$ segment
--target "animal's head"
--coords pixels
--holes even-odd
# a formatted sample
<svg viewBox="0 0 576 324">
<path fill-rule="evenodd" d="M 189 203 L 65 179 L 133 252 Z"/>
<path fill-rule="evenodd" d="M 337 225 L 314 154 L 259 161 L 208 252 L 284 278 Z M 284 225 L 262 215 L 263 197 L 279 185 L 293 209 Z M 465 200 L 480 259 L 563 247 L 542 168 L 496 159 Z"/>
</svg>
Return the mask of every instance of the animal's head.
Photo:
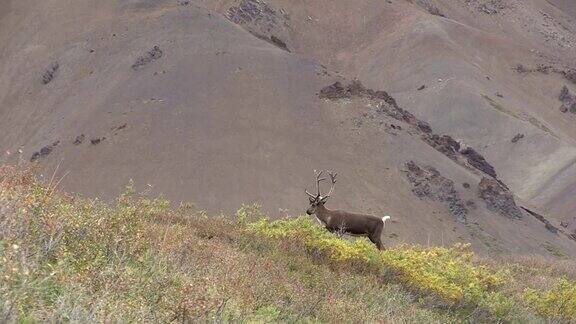
<svg viewBox="0 0 576 324">
<path fill-rule="evenodd" d="M 320 170 L 322 171 L 317 172 L 316 177 L 317 189 L 317 193 L 318 194 L 314 195 L 305 190 L 306 193 L 309 197 L 309 206 L 306 212 L 309 215 L 315 214 L 319 206 L 324 206 L 324 205 L 330 196 L 335 186 L 337 173 L 331 172 L 333 171 L 328 171 L 331 181 L 331 186 L 330 190 L 326 196 L 322 196 L 320 192 L 320 182 L 327 179 L 321 177 L 324 170 Z"/>
<path fill-rule="evenodd" d="M 327 200 L 327 196 L 326 198 L 322 198 L 322 197 L 317 196 L 315 197 L 309 197 L 309 206 L 306 212 L 308 215 L 312 215 L 315 214 L 318 207 L 319 206 L 323 206 Z"/>
</svg>

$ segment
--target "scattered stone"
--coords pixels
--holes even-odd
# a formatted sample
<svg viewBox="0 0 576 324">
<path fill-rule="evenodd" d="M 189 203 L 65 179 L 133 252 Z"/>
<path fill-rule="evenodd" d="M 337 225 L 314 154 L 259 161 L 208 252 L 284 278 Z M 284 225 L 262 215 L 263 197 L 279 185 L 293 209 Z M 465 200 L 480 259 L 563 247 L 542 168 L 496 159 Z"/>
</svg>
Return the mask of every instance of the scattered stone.
<svg viewBox="0 0 576 324">
<path fill-rule="evenodd" d="M 47 156 L 52 152 L 55 147 L 59 145 L 60 141 L 56 141 L 51 144 L 52 145 L 47 145 L 43 147 L 38 151 L 34 152 L 30 159 L 30 163 L 38 160 Z"/>
<path fill-rule="evenodd" d="M 513 219 L 518 219 L 522 218 L 522 211 L 516 204 L 512 193 L 499 181 L 493 178 L 483 177 L 479 185 L 478 192 L 478 196 L 485 201 L 488 209 L 494 212 L 497 212 L 503 216 Z"/>
<path fill-rule="evenodd" d="M 100 138 L 94 138 L 90 140 L 92 145 L 96 145 L 100 143 L 104 140 L 106 139 L 106 137 L 102 137 Z"/>
<path fill-rule="evenodd" d="M 423 90 L 427 87 L 425 85 L 422 85 L 418 88 L 416 89 L 419 91 Z"/>
<path fill-rule="evenodd" d="M 126 128 L 127 127 L 127 123 L 125 123 L 119 126 L 115 127 L 114 126 L 112 130 L 114 131 L 118 131 Z"/>
<path fill-rule="evenodd" d="M 359 118 L 354 118 L 353 123 L 356 128 L 360 128 L 363 124 L 363 120 Z"/>
<path fill-rule="evenodd" d="M 501 93 L 497 92 L 496 95 L 498 97 L 503 98 L 504 97 Z"/>
<path fill-rule="evenodd" d="M 178 0 L 178 4 L 182 6 L 186 6 L 190 4 L 190 0 Z"/>
<path fill-rule="evenodd" d="M 49 83 L 54 79 L 59 68 L 59 63 L 57 62 L 53 62 L 49 67 L 43 74 L 42 77 L 42 83 L 45 84 L 45 85 Z"/>
<path fill-rule="evenodd" d="M 410 161 L 405 164 L 406 168 L 405 173 L 409 181 L 413 186 L 412 191 L 416 196 L 442 202 L 448 205 L 450 212 L 455 216 L 457 221 L 462 223 L 466 223 L 468 210 L 464 204 L 455 188 L 453 181 L 444 177 L 434 168 L 430 166 L 420 167 L 414 161 Z"/>
<path fill-rule="evenodd" d="M 568 222 L 562 221 L 560 224 L 562 227 L 567 228 L 568 226 Z"/>
<path fill-rule="evenodd" d="M 159 46 L 155 45 L 152 49 L 143 55 L 137 58 L 136 62 L 132 65 L 132 69 L 136 70 L 137 69 L 150 63 L 162 57 L 163 56 L 163 52 L 160 48 Z"/>
<path fill-rule="evenodd" d="M 477 7 L 480 12 L 490 15 L 492 15 L 500 13 L 503 10 L 508 8 L 502 0 L 489 0 L 489 1 L 482 3 Z M 470 0 L 467 1 L 471 2 Z"/>
<path fill-rule="evenodd" d="M 83 143 L 85 139 L 85 135 L 84 134 L 80 134 L 82 135 L 77 136 L 74 141 L 73 144 L 75 145 L 79 145 Z"/>
<path fill-rule="evenodd" d="M 517 64 L 513 69 L 517 72 L 523 74 L 530 72 L 523 64 Z"/>
<path fill-rule="evenodd" d="M 521 134 L 519 133 L 513 137 L 511 141 L 512 143 L 516 143 L 517 142 L 521 139 L 524 138 L 524 134 Z"/>
</svg>

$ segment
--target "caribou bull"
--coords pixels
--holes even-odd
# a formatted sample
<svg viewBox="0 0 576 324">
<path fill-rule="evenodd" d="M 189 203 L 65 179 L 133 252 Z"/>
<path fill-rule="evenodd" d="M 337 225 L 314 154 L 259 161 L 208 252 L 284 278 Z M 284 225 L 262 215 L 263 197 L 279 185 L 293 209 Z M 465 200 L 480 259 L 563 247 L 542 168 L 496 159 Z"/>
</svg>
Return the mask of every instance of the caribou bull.
<svg viewBox="0 0 576 324">
<path fill-rule="evenodd" d="M 378 217 L 370 215 L 356 214 L 338 210 L 329 210 L 324 205 L 332 193 L 336 182 L 336 173 L 328 171 L 331 181 L 331 187 L 327 195 L 322 196 L 320 192 L 320 182 L 327 179 L 322 177 L 323 170 L 316 173 L 317 195 L 311 194 L 308 190 L 304 190 L 309 197 L 310 206 L 307 210 L 307 215 L 315 215 L 318 221 L 325 226 L 328 231 L 356 235 L 365 235 L 381 250 L 383 246 L 381 239 L 381 235 L 385 226 L 385 222 L 391 217 L 389 216 Z"/>
</svg>

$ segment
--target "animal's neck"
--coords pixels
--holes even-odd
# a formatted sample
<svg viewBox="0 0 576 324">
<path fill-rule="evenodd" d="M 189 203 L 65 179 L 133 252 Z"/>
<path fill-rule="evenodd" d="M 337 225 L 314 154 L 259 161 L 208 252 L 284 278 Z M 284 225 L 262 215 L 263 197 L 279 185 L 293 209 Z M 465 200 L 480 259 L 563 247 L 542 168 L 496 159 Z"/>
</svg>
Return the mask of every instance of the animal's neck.
<svg viewBox="0 0 576 324">
<path fill-rule="evenodd" d="M 323 205 L 318 205 L 316 209 L 316 216 L 320 219 L 325 221 L 329 213 L 329 210 Z"/>
</svg>

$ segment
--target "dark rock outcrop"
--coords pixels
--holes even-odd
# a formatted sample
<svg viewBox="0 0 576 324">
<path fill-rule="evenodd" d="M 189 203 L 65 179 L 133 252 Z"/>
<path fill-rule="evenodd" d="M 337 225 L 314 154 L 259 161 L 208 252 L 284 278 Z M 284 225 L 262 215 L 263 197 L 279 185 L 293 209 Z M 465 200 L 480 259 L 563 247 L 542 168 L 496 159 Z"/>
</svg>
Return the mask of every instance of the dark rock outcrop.
<svg viewBox="0 0 576 324">
<path fill-rule="evenodd" d="M 565 79 L 571 83 L 576 84 L 576 69 L 570 68 L 564 68 L 551 65 L 541 64 L 531 68 L 527 67 L 522 64 L 518 64 L 512 69 L 519 73 L 524 74 L 538 72 L 538 73 L 547 74 L 553 73 L 561 75 Z"/>
<path fill-rule="evenodd" d="M 472 148 L 468 147 L 463 150 L 459 152 L 468 159 L 467 161 L 470 165 L 486 174 L 496 178 L 497 176 L 496 172 L 492 165 L 488 163 L 484 157 Z"/>
<path fill-rule="evenodd" d="M 570 111 L 572 113 L 576 113 L 576 95 L 571 94 L 569 90 L 566 86 L 563 86 L 560 93 L 558 98 L 562 103 L 562 105 L 560 109 L 563 113 Z"/>
<path fill-rule="evenodd" d="M 163 52 L 160 48 L 159 46 L 155 45 L 153 48 L 146 53 L 141 56 L 138 57 L 136 61 L 132 66 L 132 69 L 136 70 L 137 69 L 150 63 L 162 57 L 163 56 Z"/>
<path fill-rule="evenodd" d="M 440 152 L 454 160 L 457 154 L 460 150 L 460 144 L 456 141 L 449 135 L 444 135 L 440 136 L 435 134 L 430 134 L 430 136 L 422 136 L 423 140 Z"/>
<path fill-rule="evenodd" d="M 59 145 L 60 141 L 56 141 L 51 144 L 52 145 L 47 145 L 41 148 L 40 150 L 33 153 L 30 159 L 30 163 L 31 162 L 37 161 L 48 156 L 53 150 L 53 149 Z"/>
<path fill-rule="evenodd" d="M 522 134 L 519 133 L 515 135 L 511 140 L 512 143 L 516 143 L 517 142 L 521 139 L 526 135 Z"/>
<path fill-rule="evenodd" d="M 320 90 L 318 96 L 323 99 L 334 100 L 360 98 L 376 101 L 380 100 L 384 102 L 376 102 L 377 109 L 376 112 L 387 115 L 393 118 L 406 123 L 415 127 L 420 133 L 422 140 L 443 154 L 455 161 L 469 168 L 478 170 L 492 177 L 497 178 L 495 170 L 480 153 L 469 147 L 463 149 L 461 144 L 448 135 L 440 135 L 434 134 L 432 127 L 427 123 L 417 118 L 410 112 L 401 108 L 397 103 L 394 98 L 384 91 L 377 91 L 364 87 L 362 83 L 358 80 L 354 80 L 345 86 L 340 82 L 336 82 Z M 466 164 L 461 160 L 467 160 Z"/>
<path fill-rule="evenodd" d="M 565 79 L 573 83 L 574 84 L 576 84 L 576 69 L 572 69 L 568 70 L 562 71 L 562 75 L 563 75 Z"/>
<path fill-rule="evenodd" d="M 263 1 L 255 0 L 242 0 L 238 5 L 228 9 L 227 16 L 230 20 L 237 24 L 242 24 L 256 22 L 271 30 L 277 23 L 277 15 L 275 11 Z"/>
<path fill-rule="evenodd" d="M 521 208 L 526 211 L 529 214 L 533 216 L 544 224 L 546 229 L 551 232 L 555 234 L 559 233 L 558 232 L 558 228 L 554 226 L 543 216 L 527 208 L 523 207 Z"/>
<path fill-rule="evenodd" d="M 241 26 L 255 36 L 272 44 L 286 51 L 290 52 L 288 44 L 282 39 L 282 35 L 287 36 L 285 28 L 288 24 L 288 15 L 282 14 L 282 10 L 278 11 L 274 9 L 264 1 L 258 0 L 242 0 L 235 6 L 230 7 L 226 13 L 226 17 L 231 21 Z"/>
<path fill-rule="evenodd" d="M 83 143 L 85 138 L 85 136 L 86 135 L 82 134 L 78 136 L 77 136 L 74 141 L 73 144 L 75 145 L 79 145 Z"/>
<path fill-rule="evenodd" d="M 98 138 L 92 138 L 90 141 L 92 145 L 96 145 L 99 144 L 106 139 L 105 137 L 102 137 Z"/>
<path fill-rule="evenodd" d="M 445 17 L 445 15 L 441 12 L 439 8 L 437 7 L 432 3 L 428 0 L 416 0 L 416 2 L 418 5 L 424 9 L 429 13 L 433 15 L 441 17 Z"/>
<path fill-rule="evenodd" d="M 451 213 L 455 216 L 457 221 L 462 223 L 466 223 L 466 218 L 468 211 L 464 203 L 460 198 L 453 181 L 444 177 L 434 168 L 430 166 L 421 167 L 411 160 L 405 164 L 406 168 L 405 172 L 406 176 L 413 187 L 412 191 L 416 196 L 446 203 Z"/>
<path fill-rule="evenodd" d="M 561 225 L 564 229 L 569 238 L 576 241 L 576 217 L 572 217 L 572 219 L 566 220 L 561 223 Z"/>
<path fill-rule="evenodd" d="M 59 63 L 57 62 L 53 62 L 49 67 L 43 74 L 41 79 L 43 84 L 47 84 L 49 83 L 54 79 L 59 68 Z"/>
<path fill-rule="evenodd" d="M 290 52 L 286 43 L 278 37 L 273 35 L 270 38 L 270 40 L 273 44 L 286 51 Z"/>
<path fill-rule="evenodd" d="M 513 194 L 499 181 L 493 178 L 483 177 L 478 188 L 478 196 L 485 201 L 488 209 L 494 212 L 497 212 L 503 216 L 513 219 L 518 219 L 522 218 L 522 211 L 515 201 Z"/>
</svg>

